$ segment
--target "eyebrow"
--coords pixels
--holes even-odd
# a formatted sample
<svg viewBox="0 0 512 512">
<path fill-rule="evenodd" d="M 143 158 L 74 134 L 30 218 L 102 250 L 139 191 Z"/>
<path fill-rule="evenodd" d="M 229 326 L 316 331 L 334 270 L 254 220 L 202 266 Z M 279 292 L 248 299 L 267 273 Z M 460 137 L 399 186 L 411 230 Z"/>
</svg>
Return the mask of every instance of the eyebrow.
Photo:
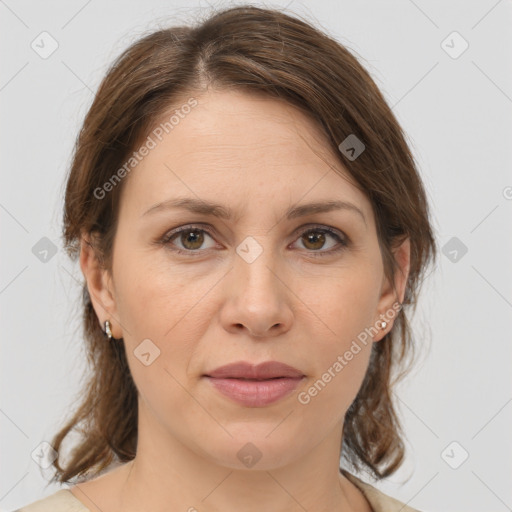
<svg viewBox="0 0 512 512">
<path fill-rule="evenodd" d="M 179 208 L 187 210 L 191 212 L 206 215 L 210 215 L 227 220 L 231 220 L 234 216 L 232 210 L 220 204 L 204 200 L 193 198 L 174 198 L 157 203 L 141 215 L 141 217 L 160 211 Z M 334 200 L 329 201 L 315 202 L 291 207 L 285 212 L 285 217 L 289 220 L 307 215 L 327 212 L 337 210 L 344 210 L 356 213 L 360 216 L 366 225 L 366 219 L 363 212 L 354 204 L 346 201 Z"/>
</svg>

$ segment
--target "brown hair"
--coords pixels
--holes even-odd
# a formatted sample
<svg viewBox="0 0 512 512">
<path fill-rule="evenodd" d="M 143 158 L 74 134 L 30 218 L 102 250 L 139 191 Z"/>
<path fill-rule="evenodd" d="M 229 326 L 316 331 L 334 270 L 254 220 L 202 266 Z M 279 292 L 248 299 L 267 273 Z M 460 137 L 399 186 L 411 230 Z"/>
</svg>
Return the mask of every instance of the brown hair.
<svg viewBox="0 0 512 512">
<path fill-rule="evenodd" d="M 214 13 L 196 26 L 173 27 L 156 31 L 139 39 L 115 60 L 101 84 L 76 141 L 71 168 L 66 183 L 63 234 L 65 248 L 74 261 L 79 257 L 81 236 L 93 237 L 98 259 L 106 269 L 111 270 L 112 250 L 123 180 L 100 201 L 93 192 L 110 180 L 159 120 L 178 100 L 211 87 L 235 89 L 279 98 L 301 109 L 319 124 L 342 163 L 370 200 L 375 216 L 386 276 L 391 279 L 399 268 L 392 252 L 406 238 L 410 239 L 411 258 L 405 298 L 391 331 L 378 343 L 373 343 L 369 366 L 358 395 L 345 415 L 342 456 L 356 469 L 367 469 L 377 478 L 388 476 L 400 466 L 404 457 L 404 446 L 400 424 L 391 399 L 391 387 L 404 371 L 393 380 L 394 370 L 403 369 L 406 358 L 414 352 L 406 311 L 416 307 L 417 295 L 428 262 L 435 259 L 437 255 L 424 188 L 400 126 L 369 74 L 344 46 L 300 19 L 280 11 L 248 6 L 239 6 Z M 76 411 L 53 439 L 52 445 L 59 452 L 64 439 L 76 428 L 81 436 L 64 464 L 59 457 L 54 462 L 55 472 L 52 481 L 69 482 L 74 478 L 94 477 L 113 462 L 126 462 L 135 458 L 137 442 L 137 390 L 129 371 L 123 342 L 107 343 L 84 283 L 82 293 L 84 332 L 91 371 Z M 337 147 L 352 133 L 363 142 L 366 149 L 355 159 L 346 158 Z"/>
</svg>

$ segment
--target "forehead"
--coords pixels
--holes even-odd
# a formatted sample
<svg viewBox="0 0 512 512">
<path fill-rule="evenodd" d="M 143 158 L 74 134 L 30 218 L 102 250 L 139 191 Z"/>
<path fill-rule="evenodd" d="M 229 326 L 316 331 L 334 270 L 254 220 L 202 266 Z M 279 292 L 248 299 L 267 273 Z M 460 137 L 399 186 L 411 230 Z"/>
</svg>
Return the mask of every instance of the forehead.
<svg viewBox="0 0 512 512">
<path fill-rule="evenodd" d="M 123 197 L 141 213 L 155 202 L 177 196 L 194 195 L 201 199 L 245 203 L 249 201 L 295 202 L 302 198 L 314 200 L 327 196 L 358 201 L 360 208 L 368 212 L 369 203 L 327 141 L 319 126 L 305 114 L 294 106 L 273 98 L 236 91 L 219 91 L 196 96 L 197 106 L 180 112 L 180 103 L 176 102 L 171 109 L 160 117 L 155 126 L 164 128 L 167 121 L 167 130 L 160 129 L 160 140 L 153 135 L 155 145 L 130 174 Z M 174 120 L 172 127 L 168 122 L 172 115 Z"/>
</svg>

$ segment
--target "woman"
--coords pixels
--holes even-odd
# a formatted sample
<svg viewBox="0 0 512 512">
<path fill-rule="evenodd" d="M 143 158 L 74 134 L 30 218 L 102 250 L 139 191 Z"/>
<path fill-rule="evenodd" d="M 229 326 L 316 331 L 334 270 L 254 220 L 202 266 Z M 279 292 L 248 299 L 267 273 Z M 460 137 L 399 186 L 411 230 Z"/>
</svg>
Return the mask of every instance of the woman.
<svg viewBox="0 0 512 512">
<path fill-rule="evenodd" d="M 129 512 L 133 510 L 414 511 L 340 466 L 340 456 L 350 470 L 366 470 L 378 480 L 394 473 L 405 457 L 400 427 L 391 399 L 391 387 L 413 346 L 406 313 L 415 306 L 421 280 L 436 251 L 424 188 L 398 123 L 368 73 L 345 48 L 304 21 L 270 9 L 239 7 L 217 12 L 196 27 L 176 27 L 151 33 L 127 49 L 109 70 L 86 117 L 76 146 L 65 194 L 64 237 L 70 256 L 79 259 L 84 278 L 84 328 L 92 372 L 79 407 L 51 443 L 58 453 L 69 433 L 77 430 L 82 436 L 66 459 L 56 458 L 54 481 L 75 484 L 20 510 Z"/>
</svg>

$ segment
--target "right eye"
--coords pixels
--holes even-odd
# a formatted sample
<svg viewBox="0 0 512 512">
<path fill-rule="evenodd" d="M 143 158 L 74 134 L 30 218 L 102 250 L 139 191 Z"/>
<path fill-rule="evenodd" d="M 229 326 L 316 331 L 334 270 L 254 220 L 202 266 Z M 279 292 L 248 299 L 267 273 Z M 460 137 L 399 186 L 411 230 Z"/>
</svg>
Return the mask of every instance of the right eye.
<svg viewBox="0 0 512 512">
<path fill-rule="evenodd" d="M 188 254 L 202 251 L 198 251 L 205 242 L 205 236 L 211 238 L 213 237 L 207 230 L 194 226 L 189 225 L 178 228 L 167 233 L 162 239 L 162 243 L 168 246 L 173 250 L 181 254 Z M 176 240 L 182 245 L 176 247 L 173 242 Z M 215 242 L 212 245 L 203 249 L 209 249 L 215 247 Z"/>
</svg>

